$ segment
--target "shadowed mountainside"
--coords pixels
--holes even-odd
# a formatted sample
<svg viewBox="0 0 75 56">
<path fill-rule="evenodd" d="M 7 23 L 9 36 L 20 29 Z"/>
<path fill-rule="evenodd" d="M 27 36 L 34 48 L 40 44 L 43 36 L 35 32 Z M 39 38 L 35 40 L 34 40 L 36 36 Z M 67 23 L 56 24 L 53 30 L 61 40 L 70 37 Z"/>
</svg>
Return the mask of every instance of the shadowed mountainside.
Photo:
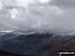
<svg viewBox="0 0 75 56">
<path fill-rule="evenodd" d="M 1 42 L 0 46 L 0 50 L 4 50 L 5 51 L 0 51 L 0 56 L 4 56 L 2 55 L 9 56 L 20 56 L 18 55 L 23 56 L 21 55 L 26 56 L 58 56 L 59 55 L 58 52 L 63 51 L 75 51 L 75 36 L 74 35 L 72 36 L 68 35 L 64 36 L 57 36 L 59 35 L 53 36 L 55 35 L 47 33 L 45 34 L 37 34 L 23 35 L 18 36 L 15 38 L 5 41 Z M 3 52 L 6 51 L 8 52 Z"/>
</svg>

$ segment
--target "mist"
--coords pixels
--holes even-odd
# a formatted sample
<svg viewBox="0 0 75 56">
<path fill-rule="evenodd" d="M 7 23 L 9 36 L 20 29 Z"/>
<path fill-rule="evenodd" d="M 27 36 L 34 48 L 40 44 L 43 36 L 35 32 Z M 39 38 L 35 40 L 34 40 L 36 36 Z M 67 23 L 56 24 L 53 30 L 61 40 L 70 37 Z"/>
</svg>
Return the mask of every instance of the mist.
<svg viewBox="0 0 75 56">
<path fill-rule="evenodd" d="M 0 0 L 0 31 L 9 30 L 34 30 L 32 29 L 39 30 L 46 30 L 58 32 L 75 32 L 75 0 Z"/>
</svg>

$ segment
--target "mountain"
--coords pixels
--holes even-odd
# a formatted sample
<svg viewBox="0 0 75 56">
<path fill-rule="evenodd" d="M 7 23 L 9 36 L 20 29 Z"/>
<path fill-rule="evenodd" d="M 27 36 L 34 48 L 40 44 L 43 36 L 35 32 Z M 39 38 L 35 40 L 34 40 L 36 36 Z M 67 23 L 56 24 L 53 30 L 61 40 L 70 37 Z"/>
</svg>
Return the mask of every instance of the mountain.
<svg viewBox="0 0 75 56">
<path fill-rule="evenodd" d="M 8 52 L 0 50 L 0 56 L 21 56 L 23 55 L 19 55 Z"/>
<path fill-rule="evenodd" d="M 0 34 L 0 42 L 3 41 L 9 40 L 15 38 L 20 35 L 27 35 L 35 33 L 35 31 L 31 30 L 33 31 L 28 31 L 16 30 L 17 31 L 13 30 L 8 30 L 10 31 L 1 31 Z"/>
<path fill-rule="evenodd" d="M 57 56 L 60 54 L 57 54 L 61 51 L 74 51 L 75 49 L 75 35 L 74 34 L 72 35 L 57 35 L 52 33 L 48 33 L 48 32 L 45 33 L 41 32 L 43 33 L 38 33 L 35 31 L 27 31 L 29 32 L 25 31 L 16 31 L 9 33 L 1 36 L 0 39 L 1 37 L 0 42 L 1 40 L 0 45 L 0 50 L 5 51 L 9 53 L 13 53 L 11 55 L 15 54 L 16 55 L 22 55 L 26 56 L 24 55 L 29 56 Z M 3 40 L 2 38 L 3 36 Z M 2 40 L 4 41 L 1 41 Z"/>
<path fill-rule="evenodd" d="M 5 35 L 7 33 L 3 32 L 0 32 L 0 36 Z"/>
<path fill-rule="evenodd" d="M 50 40 L 50 36 L 53 36 L 49 34 L 31 34 L 29 35 L 23 35 L 17 36 L 17 37 L 10 40 L 4 41 L 1 42 L 2 46 L 1 44 L 0 47 L 1 51 L 2 49 L 8 51 L 12 52 L 13 53 L 26 55 L 35 53 L 37 50 L 48 44 L 49 44 Z"/>
<path fill-rule="evenodd" d="M 13 32 L 15 30 L 7 30 L 5 31 L 0 31 L 0 36 L 5 35 L 5 34 Z"/>
</svg>

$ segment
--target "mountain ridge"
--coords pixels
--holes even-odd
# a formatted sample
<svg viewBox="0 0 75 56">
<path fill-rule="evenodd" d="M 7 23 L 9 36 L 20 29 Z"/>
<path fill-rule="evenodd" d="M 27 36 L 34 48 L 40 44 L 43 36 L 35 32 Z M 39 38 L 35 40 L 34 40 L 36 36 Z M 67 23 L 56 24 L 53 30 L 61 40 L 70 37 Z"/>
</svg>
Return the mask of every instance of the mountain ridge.
<svg viewBox="0 0 75 56">
<path fill-rule="evenodd" d="M 34 33 L 26 35 L 26 34 L 20 35 L 19 34 L 18 35 L 14 37 L 14 35 L 11 35 L 13 33 L 9 34 L 9 36 L 6 34 L 7 36 L 5 36 L 7 38 L 7 36 L 8 36 L 8 38 L 9 38 L 10 35 L 10 38 L 11 38 L 11 36 L 15 38 L 10 39 L 3 41 L 0 42 L 0 50 L 7 51 L 7 52 L 10 52 L 10 53 L 17 54 L 17 55 L 32 55 L 32 56 L 59 56 L 57 54 L 59 51 L 68 51 L 69 50 L 69 51 L 74 51 L 75 49 L 74 48 L 75 45 L 74 44 L 75 44 L 75 35 L 70 36 L 70 35 L 57 35 L 58 34 L 48 33 L 48 32 L 47 33 L 36 33 L 36 32 Z M 14 33 L 14 32 L 13 32 Z"/>
</svg>

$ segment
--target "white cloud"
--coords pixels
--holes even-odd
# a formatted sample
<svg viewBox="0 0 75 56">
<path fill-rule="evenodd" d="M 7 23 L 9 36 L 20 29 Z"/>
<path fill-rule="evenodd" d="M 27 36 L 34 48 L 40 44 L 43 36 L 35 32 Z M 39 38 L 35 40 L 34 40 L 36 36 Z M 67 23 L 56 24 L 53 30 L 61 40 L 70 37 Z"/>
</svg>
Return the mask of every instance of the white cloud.
<svg viewBox="0 0 75 56">
<path fill-rule="evenodd" d="M 28 28 L 29 29 L 31 28 L 31 29 L 34 29 L 35 28 L 35 29 L 43 29 L 44 28 L 45 29 L 45 25 L 47 27 L 47 30 L 48 28 L 52 28 L 53 26 L 52 25 L 54 22 L 53 20 L 55 19 L 53 17 L 55 17 L 57 15 L 58 16 L 58 14 L 63 14 L 59 12 L 62 11 L 59 7 L 56 6 L 49 6 L 49 7 L 45 7 L 45 6 L 34 6 L 33 4 L 32 6 L 29 6 L 30 3 L 32 3 L 35 4 L 35 2 L 37 1 L 38 5 L 39 5 L 39 4 L 37 0 L 35 1 L 34 0 L 18 0 L 18 4 L 20 8 L 20 6 L 25 7 L 24 9 L 23 8 L 18 9 L 18 8 L 13 8 L 14 9 L 8 10 L 10 14 L 11 18 L 9 19 L 12 20 L 12 23 L 10 22 L 11 25 L 14 25 L 20 29 L 25 29 L 25 28 Z M 50 0 L 48 1 L 46 0 L 46 1 L 41 1 L 45 3 L 46 2 L 46 3 L 49 2 Z M 27 11 L 25 11 L 25 9 L 26 7 L 29 7 L 26 9 Z M 15 19 L 15 21 L 11 19 Z M 33 3 L 32 1 L 34 1 Z M 9 1 L 9 0 L 8 0 Z M 13 3 L 14 4 L 14 3 Z M 16 5 L 15 5 L 16 6 Z M 23 19 L 23 20 L 22 20 Z M 9 21 L 9 20 L 8 21 Z"/>
<path fill-rule="evenodd" d="M 28 8 L 29 4 L 31 4 L 35 3 L 35 0 L 17 0 L 18 5 L 26 8 L 27 6 Z"/>
<path fill-rule="evenodd" d="M 57 11 L 54 11 L 56 15 L 60 16 L 61 15 L 62 15 L 64 11 L 60 8 L 55 6 L 54 5 L 54 9 Z"/>
<path fill-rule="evenodd" d="M 19 1 L 17 2 L 12 2 L 13 0 L 7 0 L 10 1 L 9 3 L 5 2 L 4 3 L 10 6 L 12 6 L 12 4 L 16 6 L 17 7 L 14 7 L 10 9 L 6 8 L 1 11 L 0 12 L 0 26 L 4 26 L 2 25 L 3 23 L 4 25 L 7 29 L 12 28 L 21 29 L 25 30 L 26 29 L 32 29 L 30 30 L 35 29 L 37 30 L 38 29 L 42 29 L 46 30 L 44 29 L 48 30 L 61 31 L 61 32 L 66 31 L 75 31 L 75 21 L 74 23 L 75 19 L 74 21 L 75 15 L 75 9 L 74 8 L 66 9 L 61 8 L 60 6 L 48 4 L 46 3 L 48 3 L 52 0 L 15 0 L 13 1 Z M 55 0 L 53 0 L 53 1 L 57 1 Z M 41 4 L 39 4 L 40 1 Z M 5 25 L 6 24 L 7 25 L 6 27 Z M 17 20 L 12 20 L 15 19 Z M 10 26 L 9 27 L 8 27 L 7 27 L 8 26 Z M 44 5 L 41 5 L 42 4 Z"/>
<path fill-rule="evenodd" d="M 4 31 L 2 31 L 0 32 L 10 33 L 14 31 L 15 30 L 8 30 Z"/>
<path fill-rule="evenodd" d="M 2 10 L 4 6 L 3 5 L 1 1 L 1 0 L 0 1 L 0 10 Z"/>
<path fill-rule="evenodd" d="M 17 0 L 19 6 L 22 6 L 27 7 L 28 6 L 30 1 L 28 0 Z"/>
<path fill-rule="evenodd" d="M 17 1 L 15 0 L 1 0 L 1 2 L 2 2 L 4 6 L 13 6 L 17 5 Z"/>
<path fill-rule="evenodd" d="M 12 20 L 13 19 L 17 19 L 16 16 L 17 18 L 18 10 L 15 8 L 14 8 L 9 11 L 11 15 Z"/>
<path fill-rule="evenodd" d="M 52 0 L 37 0 L 42 4 L 46 4 L 50 2 Z"/>
</svg>

